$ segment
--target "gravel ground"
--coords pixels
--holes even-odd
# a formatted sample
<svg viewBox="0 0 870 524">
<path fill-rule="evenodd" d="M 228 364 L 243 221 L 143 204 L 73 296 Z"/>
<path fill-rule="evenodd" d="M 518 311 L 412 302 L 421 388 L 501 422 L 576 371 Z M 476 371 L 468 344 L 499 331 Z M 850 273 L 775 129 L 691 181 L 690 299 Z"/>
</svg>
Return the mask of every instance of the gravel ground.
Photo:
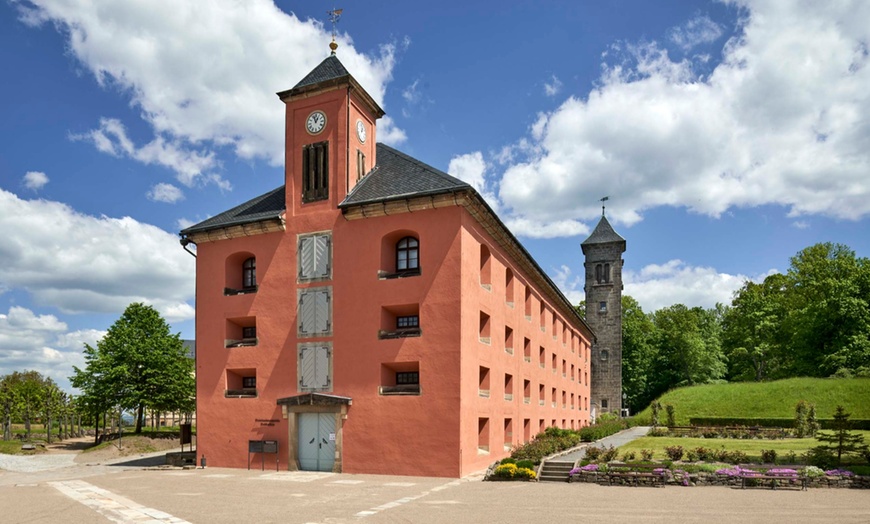
<svg viewBox="0 0 870 524">
<path fill-rule="evenodd" d="M 64 468 L 75 465 L 76 454 L 49 454 L 25 456 L 0 454 L 0 470 L 4 470 L 14 472 L 35 472 L 52 470 Z"/>
</svg>

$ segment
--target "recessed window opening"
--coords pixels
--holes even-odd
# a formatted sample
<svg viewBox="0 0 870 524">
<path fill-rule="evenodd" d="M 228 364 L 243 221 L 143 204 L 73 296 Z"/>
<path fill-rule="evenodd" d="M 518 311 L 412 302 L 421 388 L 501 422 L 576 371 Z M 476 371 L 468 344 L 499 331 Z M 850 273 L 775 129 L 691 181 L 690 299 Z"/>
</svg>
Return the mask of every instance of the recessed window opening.
<svg viewBox="0 0 870 524">
<path fill-rule="evenodd" d="M 361 150 L 357 150 L 357 181 L 361 180 L 366 174 L 366 166 L 365 155 Z"/>
<path fill-rule="evenodd" d="M 490 369 L 482 366 L 479 369 L 479 396 L 481 397 L 488 398 L 490 395 Z"/>
<path fill-rule="evenodd" d="M 412 328 L 419 327 L 419 315 L 409 315 L 407 316 L 400 316 L 396 317 L 396 325 L 397 329 Z"/>
<path fill-rule="evenodd" d="M 524 313 L 527 319 L 530 320 L 532 313 L 532 295 L 531 290 L 527 285 L 525 288 L 525 296 L 524 301 L 525 307 L 525 311 Z"/>
<path fill-rule="evenodd" d="M 245 340 L 246 339 L 256 338 L 257 334 L 256 328 L 255 326 L 253 327 L 243 327 L 242 330 L 242 336 Z"/>
<path fill-rule="evenodd" d="M 545 397 L 545 387 L 542 383 L 539 386 L 539 393 L 538 397 L 539 401 L 538 403 L 542 406 L 545 405 L 546 398 Z"/>
<path fill-rule="evenodd" d="M 256 326 L 256 317 L 238 317 L 226 320 L 225 348 L 233 348 L 255 346 L 258 344 Z"/>
<path fill-rule="evenodd" d="M 539 350 L 539 365 L 541 368 L 545 368 L 546 364 L 546 351 L 544 347 L 540 345 Z"/>
<path fill-rule="evenodd" d="M 603 301 L 599 302 L 599 312 L 602 313 L 606 313 L 607 311 L 607 303 L 606 301 Z"/>
<path fill-rule="evenodd" d="M 256 259 L 252 257 L 245 260 L 243 264 L 243 289 L 247 290 L 257 286 L 256 275 Z"/>
<path fill-rule="evenodd" d="M 490 440 L 489 431 L 489 418 L 478 418 L 478 454 L 489 454 L 489 444 Z"/>
<path fill-rule="evenodd" d="M 604 409 L 609 409 L 608 400 L 609 399 L 603 398 L 602 398 L 600 402 L 601 402 L 601 408 Z"/>
<path fill-rule="evenodd" d="M 490 325 L 490 316 L 482 311 L 480 312 L 479 331 L 479 339 L 481 343 L 487 344 L 491 344 Z"/>
<path fill-rule="evenodd" d="M 529 339 L 528 338 L 524 338 L 524 347 L 523 351 L 524 359 L 525 362 L 531 362 L 531 348 L 530 350 L 531 343 Z"/>
<path fill-rule="evenodd" d="M 513 329 L 509 327 L 505 326 L 505 352 L 512 355 L 514 353 L 513 346 Z"/>
<path fill-rule="evenodd" d="M 505 279 L 505 301 L 508 305 L 513 306 L 514 302 L 514 274 L 510 268 L 506 268 Z"/>
<path fill-rule="evenodd" d="M 247 376 L 242 378 L 242 387 L 245 388 L 256 388 L 256 377 L 254 376 Z"/>
<path fill-rule="evenodd" d="M 396 385 L 414 384 L 419 384 L 419 372 L 396 372 Z"/>
<path fill-rule="evenodd" d="M 487 289 L 491 289 L 491 283 L 492 263 L 490 251 L 486 245 L 480 245 L 480 284 Z"/>
<path fill-rule="evenodd" d="M 413 237 L 404 237 L 396 244 L 396 268 L 397 272 L 409 271 L 414 270 L 419 270 L 419 240 Z"/>
<path fill-rule="evenodd" d="M 609 354 L 608 350 L 604 349 L 606 350 L 601 350 L 600 355 L 601 360 L 603 361 L 607 361 L 609 356 Z"/>
<path fill-rule="evenodd" d="M 513 400 L 513 376 L 509 374 L 506 374 L 504 380 L 504 400 Z"/>
</svg>

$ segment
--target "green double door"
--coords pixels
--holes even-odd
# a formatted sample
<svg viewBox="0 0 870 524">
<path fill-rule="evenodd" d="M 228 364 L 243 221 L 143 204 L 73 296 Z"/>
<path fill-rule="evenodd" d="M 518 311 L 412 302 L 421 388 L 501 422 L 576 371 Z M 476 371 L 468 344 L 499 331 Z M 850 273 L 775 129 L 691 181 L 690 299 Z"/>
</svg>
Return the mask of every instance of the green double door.
<svg viewBox="0 0 870 524">
<path fill-rule="evenodd" d="M 298 456 L 300 469 L 311 471 L 332 471 L 335 459 L 335 442 L 336 436 L 335 413 L 300 413 L 298 420 Z"/>
</svg>

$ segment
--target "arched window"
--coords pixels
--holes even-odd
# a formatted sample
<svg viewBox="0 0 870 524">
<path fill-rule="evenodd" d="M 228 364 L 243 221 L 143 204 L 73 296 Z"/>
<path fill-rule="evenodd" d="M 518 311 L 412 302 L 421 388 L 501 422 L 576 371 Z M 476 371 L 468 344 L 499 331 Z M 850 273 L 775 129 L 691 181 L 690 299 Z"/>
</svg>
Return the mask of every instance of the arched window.
<svg viewBox="0 0 870 524">
<path fill-rule="evenodd" d="M 245 260 L 243 264 L 243 288 L 247 289 L 256 287 L 256 259 L 252 257 Z"/>
<path fill-rule="evenodd" d="M 595 267 L 595 279 L 596 283 L 602 283 L 603 277 L 603 268 L 601 264 L 597 264 Z"/>
<path fill-rule="evenodd" d="M 401 271 L 414 270 L 419 269 L 419 241 L 413 237 L 404 237 L 396 244 L 396 270 Z"/>
<path fill-rule="evenodd" d="M 604 269 L 603 280 L 606 284 L 610 282 L 610 264 L 604 264 Z"/>
</svg>

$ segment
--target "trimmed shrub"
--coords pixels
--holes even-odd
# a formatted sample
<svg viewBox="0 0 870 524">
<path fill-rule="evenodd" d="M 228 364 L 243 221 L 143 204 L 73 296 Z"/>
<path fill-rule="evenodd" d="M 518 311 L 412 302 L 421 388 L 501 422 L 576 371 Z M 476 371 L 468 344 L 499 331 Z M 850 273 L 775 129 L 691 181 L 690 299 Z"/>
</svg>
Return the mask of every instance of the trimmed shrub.
<svg viewBox="0 0 870 524">
<path fill-rule="evenodd" d="M 518 470 L 524 468 L 534 470 L 536 465 L 533 461 L 529 460 L 517 460 L 516 463 Z"/>
<path fill-rule="evenodd" d="M 494 472 L 494 476 L 501 478 L 513 478 L 517 471 L 516 465 L 511 463 L 512 464 L 506 464 L 500 465 L 496 468 Z"/>
<path fill-rule="evenodd" d="M 604 462 L 609 462 L 615 460 L 618 454 L 618 450 L 611 445 L 602 452 L 601 457 Z"/>
<path fill-rule="evenodd" d="M 585 450 L 585 458 L 593 462 L 598 460 L 601 456 L 603 450 L 595 446 L 588 446 Z"/>
<path fill-rule="evenodd" d="M 508 464 L 515 464 L 517 463 L 516 459 L 515 459 L 511 457 L 509 457 L 502 459 L 500 462 L 501 465 Z"/>
<path fill-rule="evenodd" d="M 517 468 L 514 474 L 513 478 L 520 479 L 536 479 L 536 472 L 529 468 Z"/>
<path fill-rule="evenodd" d="M 761 458 L 763 463 L 776 463 L 777 454 L 776 450 L 772 449 L 771 450 L 767 450 L 761 449 Z"/>
<path fill-rule="evenodd" d="M 683 450 L 682 446 L 669 446 L 665 448 L 665 452 L 669 459 L 673 461 L 677 461 L 681 460 L 684 454 L 684 450 Z"/>
<path fill-rule="evenodd" d="M 794 420 L 787 418 L 757 418 L 735 417 L 690 417 L 690 425 L 703 427 L 716 426 L 736 426 L 759 427 L 794 428 Z M 863 430 L 870 430 L 870 419 L 849 419 L 852 425 L 850 429 Z M 821 429 L 833 429 L 834 419 L 817 419 Z"/>
<path fill-rule="evenodd" d="M 630 451 L 623 454 L 621 460 L 624 462 L 630 462 L 636 460 L 636 454 L 634 451 Z"/>
<path fill-rule="evenodd" d="M 640 452 L 642 460 L 645 461 L 651 461 L 653 457 L 654 453 L 653 450 L 646 449 L 642 449 Z"/>
</svg>

